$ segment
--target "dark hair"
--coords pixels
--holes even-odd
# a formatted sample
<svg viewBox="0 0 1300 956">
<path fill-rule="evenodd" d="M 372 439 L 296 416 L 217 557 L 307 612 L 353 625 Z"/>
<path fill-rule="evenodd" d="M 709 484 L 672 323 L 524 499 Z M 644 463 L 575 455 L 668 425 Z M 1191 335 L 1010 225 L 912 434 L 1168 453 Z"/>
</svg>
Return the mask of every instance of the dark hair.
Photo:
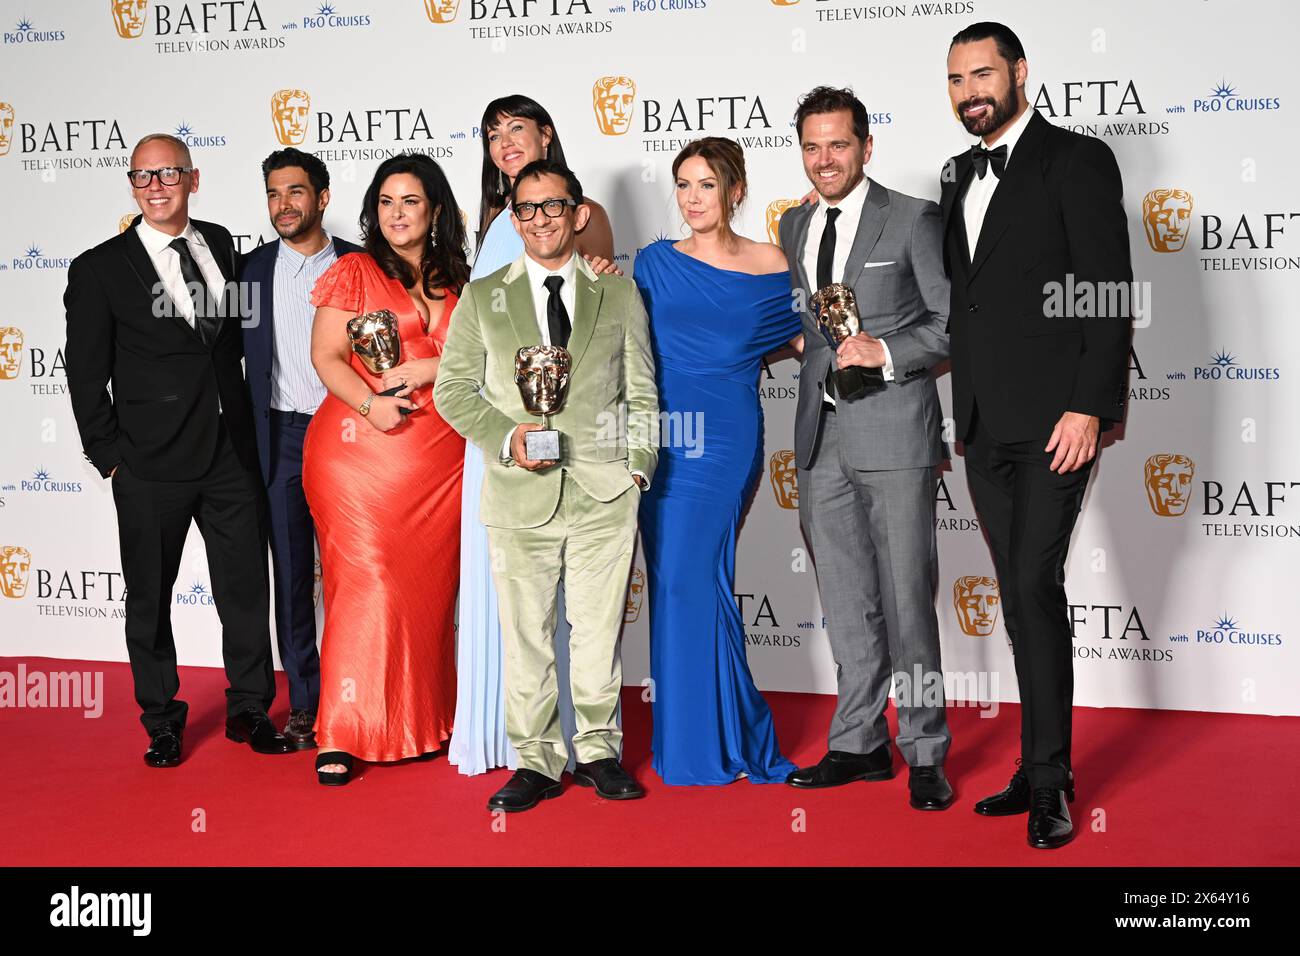
<svg viewBox="0 0 1300 956">
<path fill-rule="evenodd" d="M 953 36 L 950 49 L 959 44 L 970 43 L 992 38 L 995 42 L 999 55 L 1012 66 L 1019 60 L 1025 58 L 1025 52 L 1022 43 L 1014 32 L 1008 27 L 998 22 L 982 21 L 970 25 Z"/>
<path fill-rule="evenodd" d="M 546 175 L 553 175 L 563 179 L 570 198 L 580 205 L 584 202 L 581 184 L 573 172 L 562 163 L 549 159 L 539 159 L 528 164 L 521 169 L 515 180 L 511 192 L 511 203 L 515 203 L 520 182 L 526 179 Z"/>
<path fill-rule="evenodd" d="M 387 275 L 398 280 L 408 289 L 420 282 L 424 293 L 431 298 L 443 298 L 434 291 L 440 287 L 448 287 L 458 294 L 469 278 L 464 224 L 448 180 L 437 162 L 425 154 L 402 153 L 386 159 L 377 169 L 364 197 L 359 223 L 364 247 Z M 383 183 L 394 174 L 411 174 L 419 180 L 431 206 L 440 211 L 434 223 L 436 238 L 426 235 L 419 276 L 391 246 L 383 235 L 378 219 L 379 197 Z"/>
<path fill-rule="evenodd" d="M 736 142 L 728 138 L 711 136 L 694 140 L 681 150 L 672 163 L 672 174 L 675 180 L 680 167 L 688 158 L 699 157 L 705 161 L 718 181 L 718 187 L 721 194 L 720 202 L 723 214 L 720 230 L 724 236 L 735 236 L 729 225 L 736 209 L 747 196 L 747 182 L 743 148 Z M 732 194 L 739 185 L 740 195 L 733 203 Z"/>
<path fill-rule="evenodd" d="M 533 120 L 539 127 L 550 129 L 551 137 L 544 158 L 565 164 L 566 160 L 554 122 L 546 109 L 530 97 L 520 94 L 512 94 L 492 100 L 485 109 L 480 125 L 483 155 L 481 178 L 481 199 L 478 232 L 480 242 L 494 214 L 503 208 L 510 193 L 510 185 L 504 183 L 504 176 L 492 160 L 487 136 L 506 118 L 524 118 Z"/>
<path fill-rule="evenodd" d="M 271 153 L 262 163 L 261 168 L 265 186 L 271 172 L 280 169 L 294 167 L 303 168 L 317 195 L 330 187 L 330 178 L 328 170 L 324 163 L 316 156 L 292 147 L 288 147 Z"/>
<path fill-rule="evenodd" d="M 838 89 L 826 86 L 818 86 L 800 98 L 794 117 L 798 138 L 801 143 L 804 120 L 811 115 L 835 112 L 845 110 L 851 112 L 854 135 L 864 144 L 869 134 L 869 117 L 865 105 L 856 97 L 851 88 Z"/>
</svg>

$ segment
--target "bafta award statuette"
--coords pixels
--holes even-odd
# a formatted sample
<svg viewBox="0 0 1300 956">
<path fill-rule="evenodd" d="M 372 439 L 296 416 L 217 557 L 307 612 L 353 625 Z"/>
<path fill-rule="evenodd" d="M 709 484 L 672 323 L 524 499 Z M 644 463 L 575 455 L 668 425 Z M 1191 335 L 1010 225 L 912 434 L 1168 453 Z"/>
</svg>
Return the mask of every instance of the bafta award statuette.
<svg viewBox="0 0 1300 956">
<path fill-rule="evenodd" d="M 401 348 L 397 319 L 393 312 L 385 309 L 359 315 L 349 320 L 346 327 L 353 350 L 372 374 L 379 374 L 395 367 L 401 362 Z M 382 396 L 393 396 L 402 389 L 400 385 L 377 393 Z M 400 408 L 400 412 L 405 415 L 410 413 L 410 409 Z"/>
<path fill-rule="evenodd" d="M 833 283 L 817 291 L 811 298 L 812 310 L 821 330 L 833 351 L 843 342 L 861 329 L 855 294 L 851 287 L 841 283 Z M 831 372 L 836 395 L 850 401 L 885 386 L 883 369 L 850 366 Z"/>
<path fill-rule="evenodd" d="M 560 461 L 560 433 L 548 427 L 547 418 L 562 409 L 567 393 L 572 363 L 571 355 L 566 348 L 555 346 L 533 346 L 519 349 L 515 361 L 515 380 L 525 408 L 531 414 L 541 416 L 543 429 L 525 432 L 525 451 L 528 459 L 534 461 Z"/>
</svg>

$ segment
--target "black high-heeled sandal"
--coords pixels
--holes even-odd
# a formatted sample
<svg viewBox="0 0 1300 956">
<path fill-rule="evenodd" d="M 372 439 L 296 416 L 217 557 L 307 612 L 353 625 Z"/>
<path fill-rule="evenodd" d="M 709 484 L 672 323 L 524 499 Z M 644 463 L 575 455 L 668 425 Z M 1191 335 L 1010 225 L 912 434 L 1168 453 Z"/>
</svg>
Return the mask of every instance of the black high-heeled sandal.
<svg viewBox="0 0 1300 956">
<path fill-rule="evenodd" d="M 349 782 L 354 763 L 352 755 L 344 752 L 331 751 L 318 753 L 315 764 L 319 783 L 328 786 L 342 786 Z M 332 764 L 341 764 L 347 769 L 343 772 L 331 771 L 322 771 L 320 768 Z"/>
</svg>

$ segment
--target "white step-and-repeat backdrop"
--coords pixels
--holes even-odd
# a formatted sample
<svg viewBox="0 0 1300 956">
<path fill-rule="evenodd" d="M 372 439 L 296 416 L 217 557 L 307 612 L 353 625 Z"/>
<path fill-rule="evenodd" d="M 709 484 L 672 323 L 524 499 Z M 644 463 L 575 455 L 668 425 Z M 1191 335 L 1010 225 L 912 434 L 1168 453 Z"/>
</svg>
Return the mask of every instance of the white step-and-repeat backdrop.
<svg viewBox="0 0 1300 956">
<path fill-rule="evenodd" d="M 737 228 L 750 237 L 773 236 L 782 208 L 807 191 L 790 120 L 799 94 L 817 84 L 852 85 L 872 112 L 873 178 L 913 195 L 937 198 L 940 164 L 968 143 L 946 98 L 945 57 L 952 34 L 975 20 L 1001 20 L 1016 29 L 1028 49 L 1030 101 L 1047 120 L 1105 139 L 1123 170 L 1134 271 L 1145 295 L 1132 355 L 1130 416 L 1120 440 L 1105 445 L 1071 549 L 1068 578 L 1079 704 L 1299 715 L 1300 454 L 1294 432 L 1300 377 L 1295 303 L 1300 289 L 1300 195 L 1294 166 L 1300 83 L 1290 66 L 1300 15 L 1289 0 L 1045 3 L 1025 0 L 886 3 L 842 0 L 229 0 L 211 2 L 85 0 L 37 4 L 0 1 L 0 409 L 0 654 L 124 660 L 122 582 L 110 488 L 83 459 L 66 391 L 62 297 L 70 258 L 114 233 L 135 209 L 124 174 L 133 142 L 148 131 L 172 132 L 189 142 L 202 179 L 192 215 L 226 224 L 246 250 L 270 237 L 258 164 L 283 143 L 317 152 L 335 180 L 326 228 L 354 239 L 361 195 L 376 164 L 399 150 L 425 151 L 443 164 L 464 210 L 476 214 L 481 153 L 476 124 L 488 99 L 525 92 L 549 108 L 585 189 L 610 211 L 623 270 L 653 238 L 683 235 L 670 184 L 671 157 L 690 139 L 707 134 L 735 137 L 746 149 L 751 191 Z M 763 689 L 834 692 L 834 675 L 812 568 L 798 527 L 792 432 L 798 365 L 785 359 L 763 371 L 766 468 L 740 539 L 736 585 L 753 669 Z M 940 615 L 945 669 L 955 698 L 1015 701 L 1016 687 L 989 559 L 957 454 L 939 484 Z M 191 534 L 172 608 L 182 663 L 220 665 L 219 628 L 198 533 Z M 648 673 L 644 571 L 637 567 L 629 596 L 625 658 L 629 684 Z"/>
</svg>

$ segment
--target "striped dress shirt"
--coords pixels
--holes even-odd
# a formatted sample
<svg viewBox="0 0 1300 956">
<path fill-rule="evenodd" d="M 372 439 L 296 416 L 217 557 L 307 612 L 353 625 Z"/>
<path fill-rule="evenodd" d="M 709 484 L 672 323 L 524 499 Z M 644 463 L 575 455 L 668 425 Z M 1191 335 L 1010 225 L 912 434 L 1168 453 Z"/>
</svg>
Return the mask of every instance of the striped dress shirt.
<svg viewBox="0 0 1300 956">
<path fill-rule="evenodd" d="M 315 311 L 310 299 L 311 292 L 318 279 L 338 259 L 333 242 L 327 235 L 326 245 L 317 253 L 309 257 L 296 252 L 281 239 L 274 269 L 272 334 L 274 343 L 270 408 L 313 415 L 328 393 L 311 364 L 311 332 Z"/>
</svg>

